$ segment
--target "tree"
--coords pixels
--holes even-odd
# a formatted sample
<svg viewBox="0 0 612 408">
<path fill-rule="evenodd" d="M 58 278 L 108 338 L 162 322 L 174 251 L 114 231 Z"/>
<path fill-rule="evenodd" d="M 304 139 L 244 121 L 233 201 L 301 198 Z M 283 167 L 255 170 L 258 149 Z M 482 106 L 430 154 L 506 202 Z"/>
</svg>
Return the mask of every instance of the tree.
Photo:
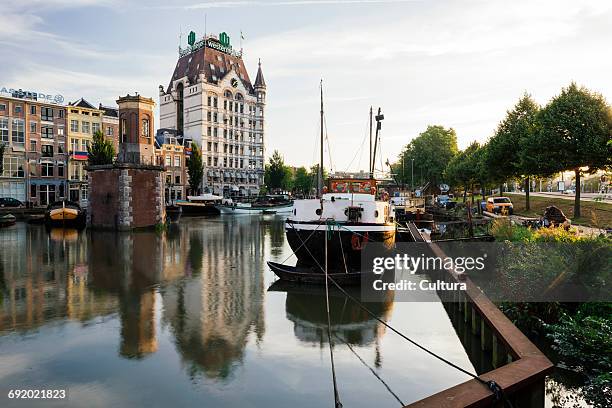
<svg viewBox="0 0 612 408">
<path fill-rule="evenodd" d="M 435 185 L 442 181 L 444 172 L 449 162 L 458 153 L 456 132 L 452 128 L 448 129 L 438 125 L 429 127 L 423 132 L 409 143 L 405 147 L 398 160 L 392 167 L 392 172 L 398 175 L 398 181 L 412 184 L 412 166 L 414 163 L 414 172 L 415 184 L 422 184 L 429 182 Z"/>
<path fill-rule="evenodd" d="M 464 195 L 463 200 L 465 203 L 468 189 L 472 189 L 474 184 L 480 182 L 481 178 L 481 169 L 482 167 L 479 161 L 483 151 L 478 142 L 473 142 L 464 150 L 455 155 L 449 162 L 446 167 L 444 174 L 445 179 L 454 186 L 462 185 L 464 188 Z"/>
<path fill-rule="evenodd" d="M 272 192 L 274 190 L 290 190 L 293 182 L 292 171 L 290 167 L 285 165 L 283 158 L 278 151 L 275 150 L 269 160 L 269 162 L 265 167 L 264 179 L 267 189 Z"/>
<path fill-rule="evenodd" d="M 574 210 L 574 217 L 581 217 L 580 202 L 581 174 L 586 173 L 591 174 L 601 169 L 612 168 L 612 147 L 610 143 L 612 136 L 612 114 L 611 109 L 602 95 L 571 83 L 569 87 L 563 89 L 559 95 L 553 98 L 543 110 L 540 116 L 540 130 L 533 144 L 539 146 L 537 153 L 532 156 L 532 160 L 547 172 L 570 170 L 575 172 L 576 188 Z"/>
<path fill-rule="evenodd" d="M 530 186 L 530 175 L 540 174 L 540 169 L 537 164 L 532 161 L 528 153 L 531 149 L 531 141 L 536 133 L 538 122 L 539 105 L 528 94 L 524 94 L 519 100 L 512 110 L 507 112 L 505 119 L 499 124 L 494 136 L 488 141 L 486 157 L 487 166 L 491 179 L 501 183 L 510 178 L 524 178 L 525 186 L 526 209 L 530 208 L 529 196 Z M 500 185 L 500 195 L 502 190 Z"/>
<path fill-rule="evenodd" d="M 313 185 L 313 175 L 309 174 L 308 170 L 304 167 L 300 167 L 296 169 L 294 176 L 294 190 L 301 193 L 305 195 L 310 195 L 312 191 Z"/>
<path fill-rule="evenodd" d="M 88 161 L 90 165 L 103 165 L 112 164 L 115 157 L 115 150 L 113 145 L 111 141 L 105 139 L 103 133 L 98 129 L 93 136 L 93 142 L 88 148 Z"/>
<path fill-rule="evenodd" d="M 202 154 L 199 146 L 195 142 L 191 142 L 191 155 L 187 161 L 187 168 L 189 179 L 189 183 L 192 193 L 192 194 L 196 195 L 200 194 L 200 188 L 203 178 L 204 173 L 203 166 Z"/>
</svg>

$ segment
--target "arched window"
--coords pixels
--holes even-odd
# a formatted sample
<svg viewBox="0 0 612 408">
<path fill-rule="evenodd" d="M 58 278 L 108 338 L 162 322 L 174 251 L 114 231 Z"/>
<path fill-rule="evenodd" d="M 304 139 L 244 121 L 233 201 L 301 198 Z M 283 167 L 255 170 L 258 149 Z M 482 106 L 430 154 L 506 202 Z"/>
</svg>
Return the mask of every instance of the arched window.
<svg viewBox="0 0 612 408">
<path fill-rule="evenodd" d="M 226 90 L 224 94 L 225 97 L 229 99 L 232 99 L 232 93 L 228 90 Z"/>
<path fill-rule="evenodd" d="M 141 135 L 146 138 L 149 138 L 150 136 L 150 122 L 147 116 L 146 118 L 142 119 L 142 124 Z"/>
<path fill-rule="evenodd" d="M 244 99 L 242 94 L 240 93 L 236 93 L 235 98 L 236 100 L 241 101 Z"/>
</svg>

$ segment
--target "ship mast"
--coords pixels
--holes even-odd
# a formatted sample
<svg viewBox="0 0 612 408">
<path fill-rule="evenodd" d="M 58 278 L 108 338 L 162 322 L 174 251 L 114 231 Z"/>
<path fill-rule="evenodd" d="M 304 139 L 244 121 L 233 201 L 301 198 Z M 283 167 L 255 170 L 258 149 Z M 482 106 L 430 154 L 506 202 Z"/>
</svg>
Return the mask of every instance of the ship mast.
<svg viewBox="0 0 612 408">
<path fill-rule="evenodd" d="M 323 101 L 323 97 L 322 80 L 321 78 L 320 87 L 320 162 L 318 170 L 318 196 L 322 198 L 323 188 L 323 144 L 324 140 L 323 139 L 324 118 Z"/>
<path fill-rule="evenodd" d="M 372 106 L 370 107 L 369 118 L 369 157 L 368 161 L 369 169 L 369 176 L 371 180 L 373 178 L 372 157 L 372 119 L 373 113 Z"/>
</svg>

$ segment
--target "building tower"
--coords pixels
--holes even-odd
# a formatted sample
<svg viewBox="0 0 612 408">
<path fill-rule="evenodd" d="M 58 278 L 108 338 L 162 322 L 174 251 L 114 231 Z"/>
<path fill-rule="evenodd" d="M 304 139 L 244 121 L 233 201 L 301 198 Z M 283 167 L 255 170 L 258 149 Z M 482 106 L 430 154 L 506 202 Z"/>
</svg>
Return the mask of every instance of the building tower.
<svg viewBox="0 0 612 408">
<path fill-rule="evenodd" d="M 118 162 L 123 163 L 143 164 L 150 165 L 155 164 L 155 154 L 153 124 L 154 117 L 153 110 L 155 103 L 152 98 L 146 98 L 139 95 L 132 96 L 128 94 L 126 97 L 120 97 L 117 101 L 119 112 L 119 145 Z"/>
<path fill-rule="evenodd" d="M 251 83 L 240 51 L 233 50 L 229 37 L 225 32 L 218 36 L 208 35 L 196 42 L 195 32 L 191 32 L 188 37 L 188 48 L 179 48 L 179 57 L 171 79 L 167 87 L 159 86 L 160 128 L 175 130 L 177 139 L 183 137 L 185 146 L 193 140 L 202 151 L 204 171 L 202 191 L 227 196 L 245 196 L 258 194 L 263 183 L 264 163 L 264 115 L 266 86 L 260 64 L 257 74 L 255 84 Z"/>
</svg>

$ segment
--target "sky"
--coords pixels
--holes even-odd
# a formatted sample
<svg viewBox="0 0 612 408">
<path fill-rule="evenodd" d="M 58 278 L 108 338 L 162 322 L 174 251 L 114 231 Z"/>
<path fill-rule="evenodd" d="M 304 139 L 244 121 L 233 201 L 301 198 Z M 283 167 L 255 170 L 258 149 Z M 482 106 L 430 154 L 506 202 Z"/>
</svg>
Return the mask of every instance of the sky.
<svg viewBox="0 0 612 408">
<path fill-rule="evenodd" d="M 508 111 L 526 91 L 544 105 L 572 80 L 612 100 L 612 1 L 467 0 L 463 1 L 409 0 L 253 0 L 172 1 L 86 0 L 2 0 L 0 19 L 0 86 L 62 95 L 70 102 L 82 97 L 92 103 L 114 104 L 118 96 L 136 92 L 158 101 L 158 85 L 167 86 L 177 61 L 179 40 L 186 44 L 188 31 L 195 31 L 198 39 L 206 33 L 228 32 L 235 48 L 240 48 L 240 32 L 243 36 L 244 60 L 253 82 L 260 58 L 267 85 L 266 130 L 266 157 L 278 149 L 288 164 L 309 166 L 317 162 L 319 130 L 319 82 L 323 79 L 326 126 L 325 165 L 337 171 L 367 169 L 369 107 L 381 108 L 384 115 L 377 169 L 388 159 L 393 162 L 405 144 L 432 124 L 455 128 L 460 149 L 474 140 L 485 142 Z"/>
</svg>

